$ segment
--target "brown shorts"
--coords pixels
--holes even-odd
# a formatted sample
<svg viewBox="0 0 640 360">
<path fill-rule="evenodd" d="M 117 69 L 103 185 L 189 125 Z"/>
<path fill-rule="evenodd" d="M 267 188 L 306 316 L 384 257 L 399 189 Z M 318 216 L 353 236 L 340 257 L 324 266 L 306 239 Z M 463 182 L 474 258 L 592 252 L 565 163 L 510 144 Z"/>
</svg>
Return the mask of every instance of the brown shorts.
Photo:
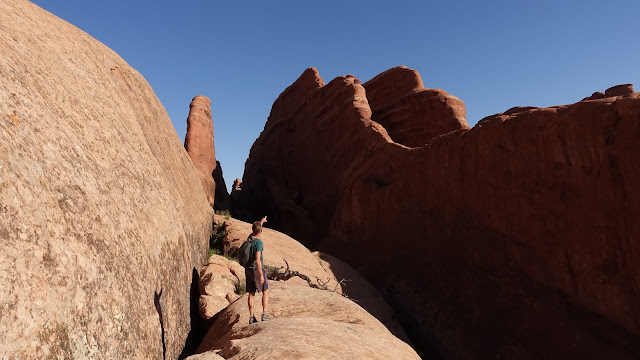
<svg viewBox="0 0 640 360">
<path fill-rule="evenodd" d="M 257 269 L 245 268 L 246 285 L 246 289 L 248 293 L 252 293 L 261 292 L 269 289 L 268 282 L 266 276 L 264 276 L 264 282 L 261 287 L 259 283 L 259 273 Z M 267 274 L 263 270 L 263 274 Z"/>
</svg>

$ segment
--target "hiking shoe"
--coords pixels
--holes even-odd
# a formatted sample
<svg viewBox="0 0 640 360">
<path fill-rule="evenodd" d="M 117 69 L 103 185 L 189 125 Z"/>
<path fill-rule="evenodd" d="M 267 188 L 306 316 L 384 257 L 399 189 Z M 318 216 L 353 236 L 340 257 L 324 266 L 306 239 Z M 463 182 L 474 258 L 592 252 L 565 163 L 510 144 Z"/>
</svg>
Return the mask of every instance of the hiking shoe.
<svg viewBox="0 0 640 360">
<path fill-rule="evenodd" d="M 266 321 L 270 320 L 270 319 L 267 313 L 265 312 L 263 312 L 261 317 L 261 321 Z"/>
<path fill-rule="evenodd" d="M 253 315 L 251 315 L 249 320 L 249 324 L 257 323 L 258 322 L 255 316 Z"/>
</svg>

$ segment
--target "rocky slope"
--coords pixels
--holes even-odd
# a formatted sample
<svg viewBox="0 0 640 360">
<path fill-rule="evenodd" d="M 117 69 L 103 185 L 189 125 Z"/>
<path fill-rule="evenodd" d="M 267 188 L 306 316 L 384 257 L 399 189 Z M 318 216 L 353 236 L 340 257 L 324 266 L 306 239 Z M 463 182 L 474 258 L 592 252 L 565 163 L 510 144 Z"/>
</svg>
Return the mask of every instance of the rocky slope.
<svg viewBox="0 0 640 360">
<path fill-rule="evenodd" d="M 224 359 L 297 359 L 302 358 L 327 359 L 420 359 L 414 350 L 389 331 L 404 336 L 389 307 L 372 286 L 366 283 L 354 269 L 336 259 L 324 254 L 314 254 L 295 240 L 276 231 L 265 229 L 261 237 L 265 243 L 264 260 L 266 266 L 281 267 L 286 259 L 291 269 L 309 277 L 315 285 L 325 284 L 329 290 L 316 289 L 297 276 L 285 281 L 270 280 L 270 296 L 269 311 L 272 321 L 249 325 L 246 294 L 215 315 L 213 325 L 197 351 L 210 355 L 218 352 Z M 226 304 L 233 295 L 227 292 L 233 288 L 231 279 L 238 271 L 233 267 L 238 265 L 225 259 L 221 256 L 213 255 L 201 273 L 201 288 L 206 292 L 209 303 Z M 227 232 L 225 247 L 227 253 L 233 253 L 245 239 L 252 226 L 248 223 L 216 216 L 218 224 L 225 220 Z M 334 274 L 339 274 L 345 281 L 340 284 Z M 364 307 L 373 309 L 376 317 L 369 314 Z M 348 293 L 351 299 L 341 296 L 340 293 Z M 236 278 L 244 282 L 243 275 Z"/>
<path fill-rule="evenodd" d="M 396 336 L 404 341 L 408 340 L 393 311 L 375 288 L 370 284 L 354 269 L 340 260 L 327 254 L 311 251 L 296 240 L 280 232 L 264 227 L 263 234 L 267 250 L 263 253 L 265 265 L 277 268 L 289 266 L 291 270 L 295 270 L 309 277 L 315 285 L 324 285 L 328 289 L 347 296 L 379 320 Z M 217 224 L 225 223 L 226 235 L 224 242 L 224 253 L 234 256 L 239 248 L 251 232 L 251 224 L 234 219 L 215 215 L 215 220 Z M 293 277 L 285 282 L 308 286 L 308 282 L 299 277 Z M 244 274 L 240 274 L 240 279 L 244 278 Z M 202 271 L 201 278 L 206 273 Z M 236 276 L 238 271 L 233 270 Z"/>
<path fill-rule="evenodd" d="M 640 95 L 625 84 L 575 104 L 545 108 L 519 107 L 485 119 L 469 130 L 464 119 L 464 103 L 440 90 L 424 90 L 416 72 L 397 67 L 362 85 L 352 76 L 339 77 L 325 85 L 315 69 L 308 69 L 274 104 L 270 116 L 247 161 L 242 186 L 243 195 L 251 197 L 252 208 L 242 211 L 268 215 L 272 225 L 308 244 L 346 260 L 380 288 L 403 317 L 403 325 L 424 356 L 435 355 L 458 359 L 493 358 L 637 358 L 640 354 L 640 282 L 639 278 L 640 230 L 640 167 L 637 160 L 640 153 Z"/>
<path fill-rule="evenodd" d="M 283 283 L 275 281 L 271 283 L 270 305 L 271 321 L 247 325 L 248 313 L 245 295 L 222 311 L 201 345 L 199 351 L 215 351 L 225 359 L 280 359 L 284 360 L 311 359 L 421 359 L 411 347 L 394 336 L 376 319 L 352 301 L 334 293 L 287 282 Z"/>
<path fill-rule="evenodd" d="M 190 290 L 194 281 L 194 271 L 202 266 L 211 229 L 212 214 L 195 169 L 174 129 L 166 112 L 146 81 L 118 55 L 85 33 L 25 0 L 2 0 L 0 6 L 0 188 L 0 358 L 149 359 L 177 359 L 185 345 L 190 329 Z"/>
</svg>

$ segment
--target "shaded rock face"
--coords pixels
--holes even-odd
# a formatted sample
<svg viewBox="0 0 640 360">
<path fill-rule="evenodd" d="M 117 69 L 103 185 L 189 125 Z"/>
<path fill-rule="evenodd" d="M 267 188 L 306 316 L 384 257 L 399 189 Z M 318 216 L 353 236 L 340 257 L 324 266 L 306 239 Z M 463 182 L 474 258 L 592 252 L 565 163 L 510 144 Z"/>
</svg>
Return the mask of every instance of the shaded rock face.
<svg viewBox="0 0 640 360">
<path fill-rule="evenodd" d="M 216 167 L 212 174 L 213 179 L 216 185 L 215 190 L 215 195 L 214 210 L 230 210 L 231 204 L 230 196 L 224 179 L 221 165 L 219 161 L 216 161 Z"/>
<path fill-rule="evenodd" d="M 242 180 L 235 178 L 230 196 L 230 212 L 233 217 L 242 221 L 251 222 L 259 220 L 260 218 L 253 218 L 253 212 L 251 206 L 251 199 L 248 192 L 242 192 Z"/>
<path fill-rule="evenodd" d="M 265 129 L 253 147 L 245 169 L 243 191 L 253 194 L 255 213 L 268 214 L 272 226 L 352 264 L 382 291 L 403 321 L 404 328 L 423 356 L 437 355 L 458 359 L 495 358 L 609 358 L 628 359 L 640 357 L 640 261 L 640 243 L 633 240 L 640 237 L 640 142 L 640 95 L 623 90 L 624 96 L 613 96 L 549 108 L 520 107 L 482 120 L 471 130 L 459 118 L 461 111 L 437 112 L 428 121 L 440 124 L 460 123 L 459 129 L 435 135 L 420 147 L 412 148 L 394 142 L 392 136 L 376 121 L 365 89 L 350 77 L 340 77 L 321 87 L 307 92 L 302 102 L 276 111 L 283 120 Z M 403 69 L 408 89 L 420 88 L 420 83 Z M 421 112 L 400 107 L 396 111 Z"/>
<path fill-rule="evenodd" d="M 408 337 L 399 323 L 393 310 L 375 287 L 367 281 L 354 269 L 342 261 L 332 256 L 317 251 L 312 254 L 317 257 L 323 268 L 337 281 L 343 280 L 342 293 L 350 299 L 351 299 L 381 322 L 394 335 L 405 342 L 409 342 Z"/>
<path fill-rule="evenodd" d="M 395 337 L 376 319 L 355 303 L 335 293 L 286 282 L 274 282 L 270 283 L 270 321 L 248 325 L 248 313 L 245 295 L 221 312 L 200 346 L 198 352 L 214 351 L 226 359 L 281 359 L 285 360 L 312 359 L 421 359 L 411 347 Z"/>
<path fill-rule="evenodd" d="M 295 234 L 298 240 L 311 245 L 322 237 L 326 231 L 334 209 L 341 196 L 344 175 L 351 171 L 351 158 L 365 158 L 367 152 L 373 150 L 362 147 L 362 142 L 371 133 L 377 134 L 383 141 L 373 147 L 392 142 L 383 127 L 370 120 L 371 111 L 368 105 L 364 89 L 353 76 L 338 77 L 324 87 L 315 69 L 309 69 L 275 101 L 265 129 L 252 147 L 246 164 L 242 185 L 243 203 L 251 206 L 248 221 L 259 218 L 260 214 L 269 214 L 269 225 L 287 234 Z M 323 149 L 324 154 L 315 158 L 304 152 L 298 153 L 302 149 Z M 290 98 L 305 100 L 296 107 L 285 101 Z M 299 94 L 295 96 L 288 95 L 292 89 L 300 89 L 306 96 Z M 297 169 L 288 173 L 279 169 Z M 325 144 L 333 145 L 325 149 Z"/>
<path fill-rule="evenodd" d="M 388 132 L 380 123 L 371 120 L 372 114 L 365 88 L 351 75 L 338 77 L 325 86 L 316 69 L 310 68 L 275 101 L 265 128 L 252 147 L 245 169 L 242 185 L 244 200 L 233 205 L 244 216 L 243 220 L 249 221 L 269 213 L 270 225 L 312 246 L 326 234 L 333 212 L 339 201 L 352 173 L 380 147 L 406 148 L 406 146 L 394 143 Z M 407 137 L 414 133 L 418 140 L 406 143 L 420 143 L 453 130 L 469 128 L 464 119 L 465 108 L 461 101 L 441 90 L 423 89 L 421 78 L 415 71 L 401 67 L 389 70 L 365 84 L 374 92 L 373 101 L 377 104 L 378 116 L 388 124 L 394 124 L 395 136 Z M 395 116 L 394 105 L 423 116 L 417 121 L 408 121 L 402 116 Z M 372 176 L 367 182 L 383 186 L 380 179 Z M 410 79 L 409 85 L 404 87 L 399 84 L 402 79 Z M 311 156 L 307 149 L 320 152 L 317 157 Z M 388 93 L 387 86 L 401 94 Z M 283 171 L 279 169 L 296 169 L 292 171 Z M 294 97 L 292 91 L 300 91 Z M 380 141 L 371 142 L 370 137 Z M 298 99 L 299 103 L 287 100 Z M 427 132 L 418 124 L 423 124 Z"/>
<path fill-rule="evenodd" d="M 144 78 L 115 53 L 85 33 L 25 0 L 3 0 L 0 6 L 0 170 L 0 358 L 43 358 L 108 359 L 140 358 L 177 359 L 185 345 L 190 329 L 191 287 L 198 282 L 193 272 L 204 264 L 211 228 L 212 214 L 196 172 L 162 105 Z"/>
<path fill-rule="evenodd" d="M 201 95 L 194 97 L 190 105 L 190 111 L 187 120 L 187 129 L 184 146 L 198 171 L 203 188 L 206 194 L 209 203 L 213 208 L 216 192 L 216 184 L 213 178 L 213 174 L 217 164 L 215 156 L 214 143 L 214 134 L 211 110 L 211 103 L 210 99 Z"/>
</svg>

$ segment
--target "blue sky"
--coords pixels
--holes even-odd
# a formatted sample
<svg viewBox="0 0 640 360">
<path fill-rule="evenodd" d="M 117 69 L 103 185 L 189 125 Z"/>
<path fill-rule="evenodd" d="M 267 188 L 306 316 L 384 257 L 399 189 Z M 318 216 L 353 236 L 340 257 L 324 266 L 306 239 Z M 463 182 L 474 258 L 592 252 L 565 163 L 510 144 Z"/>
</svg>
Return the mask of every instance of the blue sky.
<svg viewBox="0 0 640 360">
<path fill-rule="evenodd" d="M 326 82 L 339 75 L 352 74 L 364 81 L 391 67 L 405 65 L 419 71 L 427 87 L 443 89 L 466 102 L 468 124 L 473 125 L 483 117 L 504 111 L 514 106 L 548 106 L 571 103 L 614 85 L 633 82 L 640 89 L 640 47 L 638 43 L 639 0 L 475 1 L 252 1 L 193 0 L 189 1 L 112 0 L 108 1 L 62 0 L 35 0 L 36 4 L 79 27 L 114 50 L 147 79 L 169 113 L 177 133 L 184 140 L 189 103 L 195 95 L 205 95 L 212 99 L 216 154 L 222 165 L 227 186 L 242 175 L 249 149 L 262 130 L 274 99 L 308 67 L 317 67 Z"/>
</svg>

